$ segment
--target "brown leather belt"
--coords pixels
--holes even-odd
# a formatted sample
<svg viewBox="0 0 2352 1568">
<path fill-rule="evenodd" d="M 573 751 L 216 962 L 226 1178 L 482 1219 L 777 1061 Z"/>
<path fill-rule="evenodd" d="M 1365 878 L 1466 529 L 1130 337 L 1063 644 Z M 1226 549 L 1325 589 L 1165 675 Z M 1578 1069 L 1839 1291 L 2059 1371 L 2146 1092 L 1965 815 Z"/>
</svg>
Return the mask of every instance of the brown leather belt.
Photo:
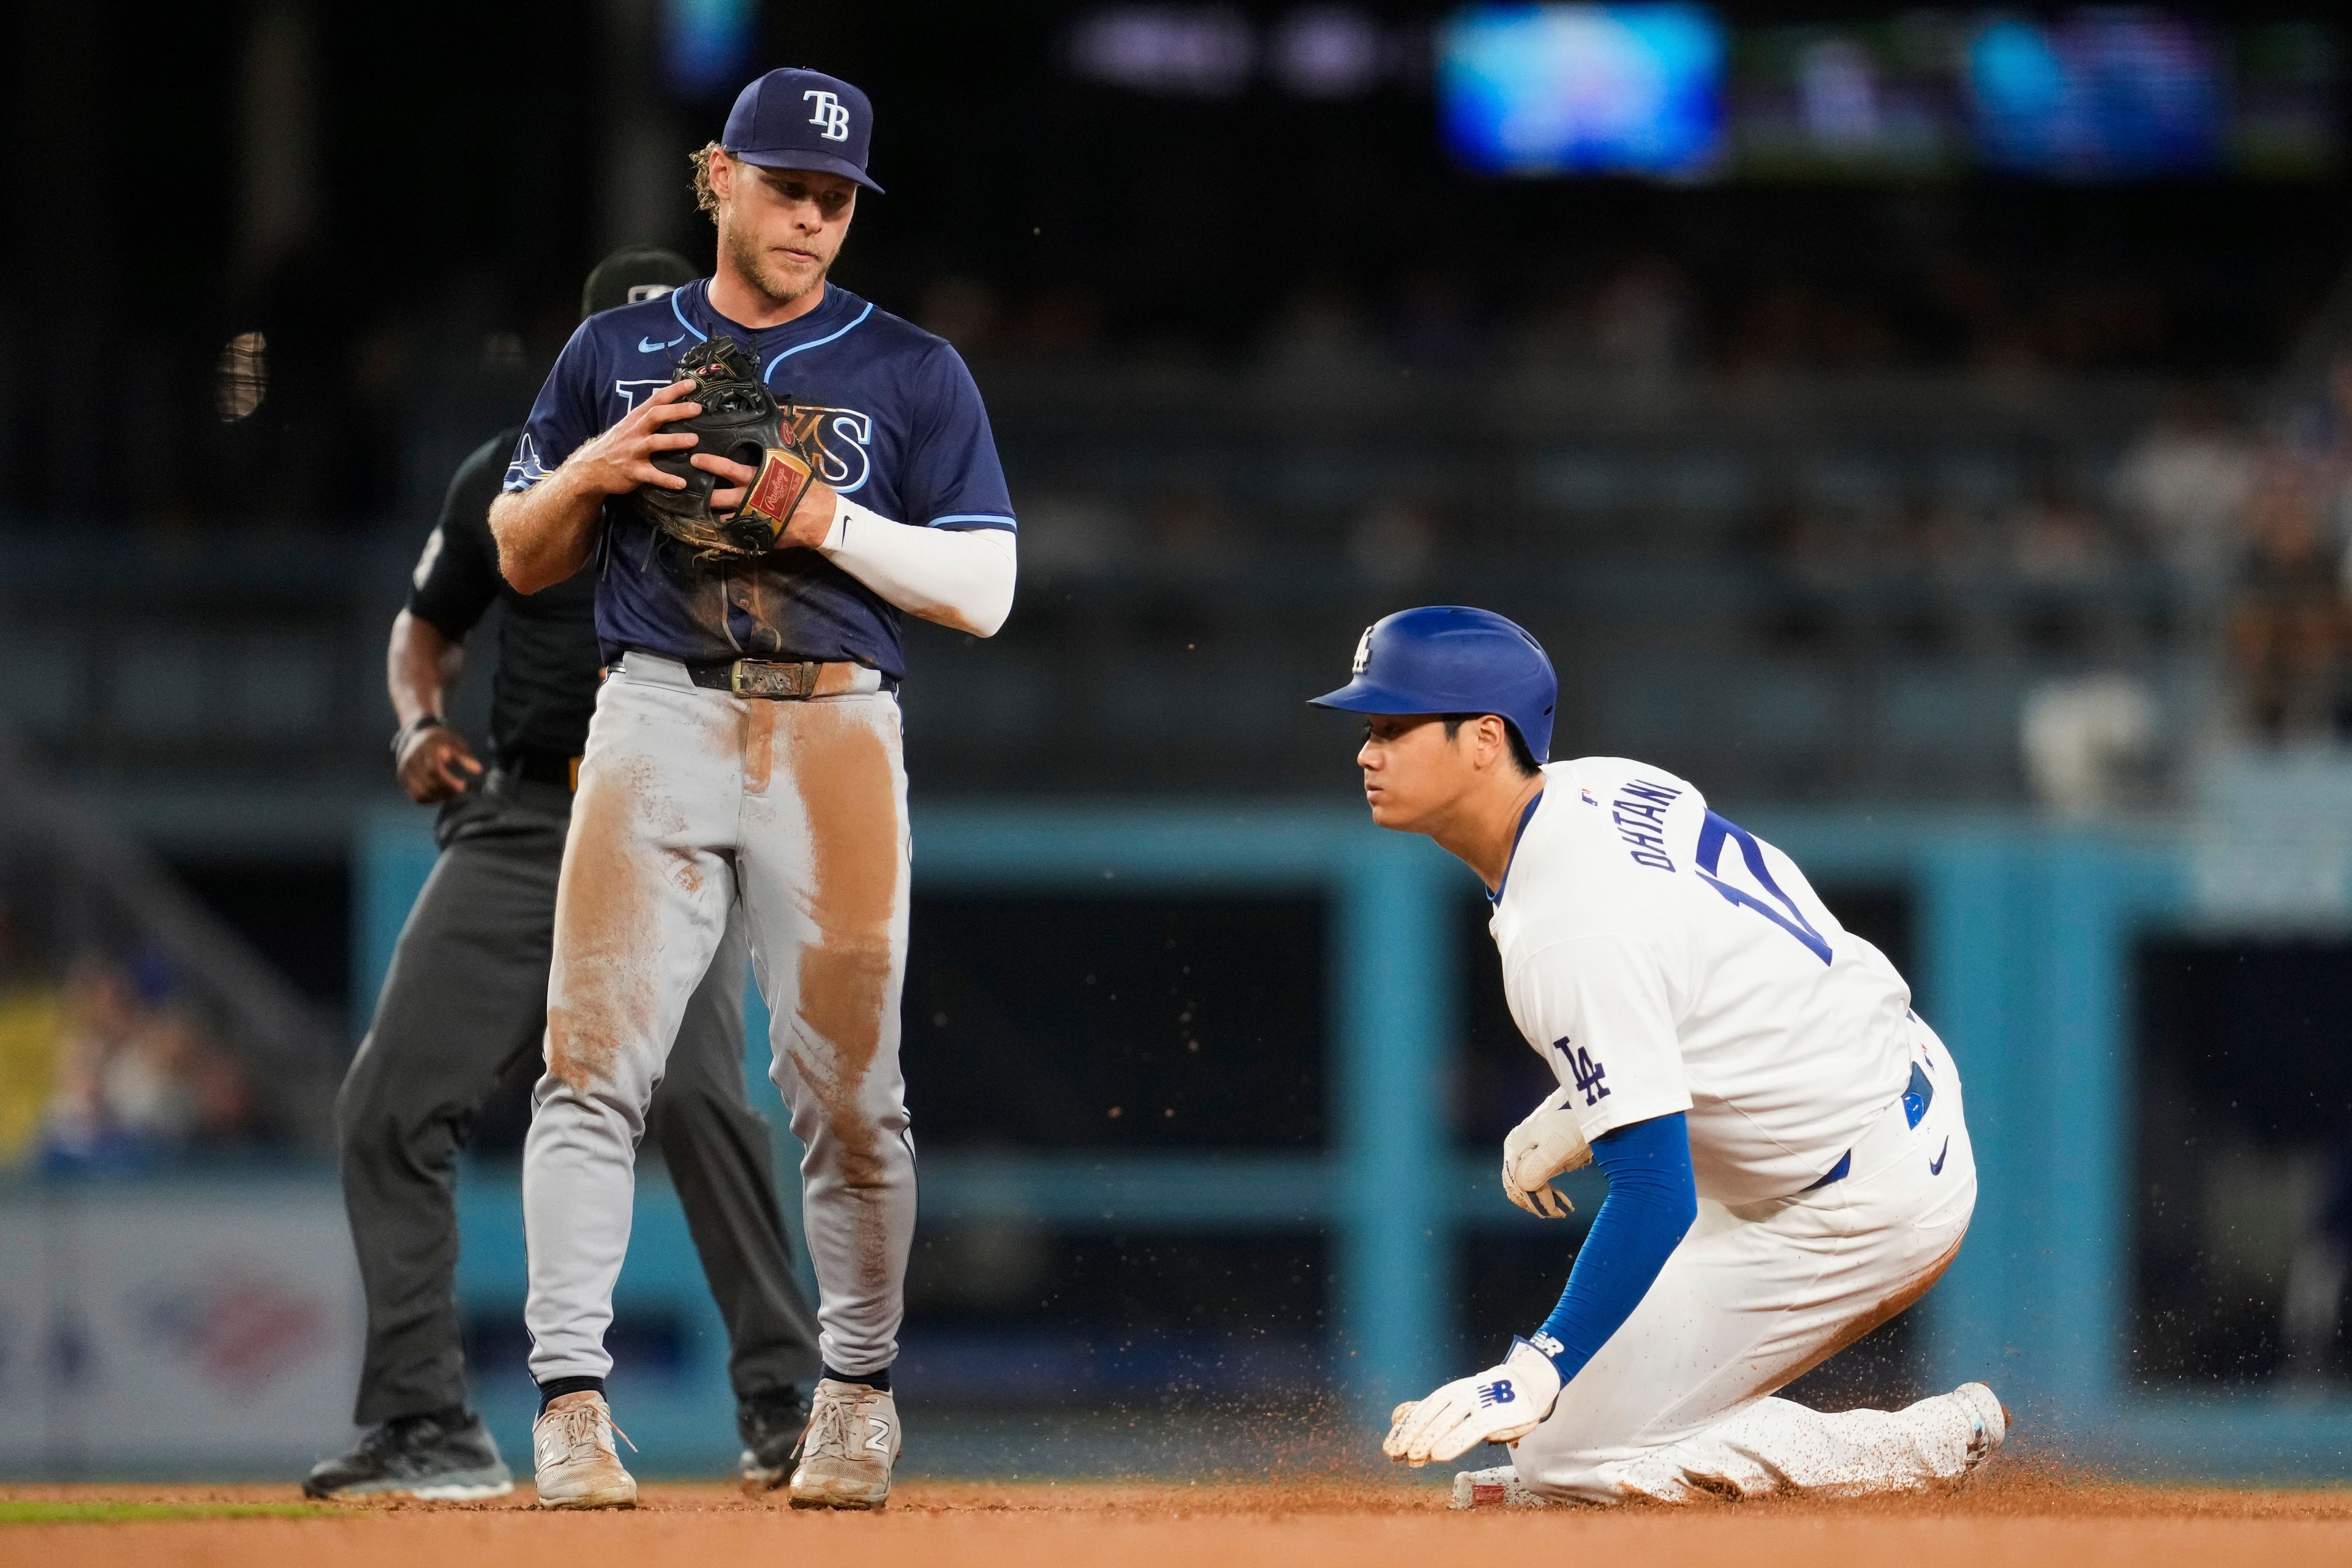
<svg viewBox="0 0 2352 1568">
<path fill-rule="evenodd" d="M 735 660 L 688 663 L 685 667 L 694 685 L 745 697 L 782 700 L 798 700 L 846 694 L 854 690 L 857 679 L 868 668 L 852 662 L 777 661 L 747 658 Z M 900 684 L 895 678 L 883 676 L 879 689 L 893 692 Z"/>
</svg>

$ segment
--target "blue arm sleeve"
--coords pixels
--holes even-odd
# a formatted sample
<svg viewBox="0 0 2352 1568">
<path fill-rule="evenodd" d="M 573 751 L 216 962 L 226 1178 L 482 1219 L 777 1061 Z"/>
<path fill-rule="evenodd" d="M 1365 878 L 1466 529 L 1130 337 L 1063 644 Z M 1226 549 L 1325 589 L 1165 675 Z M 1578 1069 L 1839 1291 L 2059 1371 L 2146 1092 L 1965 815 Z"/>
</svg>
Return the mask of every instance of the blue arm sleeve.
<svg viewBox="0 0 2352 1568">
<path fill-rule="evenodd" d="M 1633 1312 L 1696 1218 L 1696 1196 L 1685 1115 L 1677 1112 L 1620 1127 L 1593 1142 L 1594 1160 L 1608 1178 L 1609 1191 L 1580 1248 L 1560 1300 L 1546 1321 L 1538 1342 L 1552 1359 L 1566 1384 Z"/>
</svg>

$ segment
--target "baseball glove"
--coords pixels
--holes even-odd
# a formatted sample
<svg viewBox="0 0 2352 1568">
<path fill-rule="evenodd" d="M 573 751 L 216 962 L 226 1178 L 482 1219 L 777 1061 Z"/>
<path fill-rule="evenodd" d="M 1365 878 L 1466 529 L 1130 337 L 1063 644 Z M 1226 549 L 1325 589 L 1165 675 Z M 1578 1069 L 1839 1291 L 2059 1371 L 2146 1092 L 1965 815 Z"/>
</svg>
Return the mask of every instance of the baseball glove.
<svg viewBox="0 0 2352 1568">
<path fill-rule="evenodd" d="M 701 413 L 664 427 L 698 436 L 698 446 L 662 452 L 652 458 L 656 468 L 687 480 L 683 490 L 646 484 L 634 492 L 643 519 L 706 561 L 751 557 L 773 551 L 813 479 L 814 460 L 793 429 L 795 410 L 789 400 L 780 403 L 761 382 L 747 354 L 731 338 L 719 335 L 698 344 L 677 362 L 677 376 L 696 384 L 688 398 L 700 405 Z M 713 512 L 709 500 L 721 479 L 688 461 L 697 451 L 723 457 L 758 468 L 741 508 L 724 518 Z"/>
</svg>

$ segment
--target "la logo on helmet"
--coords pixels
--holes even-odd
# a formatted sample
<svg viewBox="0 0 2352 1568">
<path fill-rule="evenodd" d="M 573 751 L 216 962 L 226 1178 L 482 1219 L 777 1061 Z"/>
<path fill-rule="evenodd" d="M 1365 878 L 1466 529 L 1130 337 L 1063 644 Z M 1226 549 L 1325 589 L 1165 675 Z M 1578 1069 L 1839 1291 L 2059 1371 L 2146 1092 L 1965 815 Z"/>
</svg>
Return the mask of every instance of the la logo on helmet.
<svg viewBox="0 0 2352 1568">
<path fill-rule="evenodd" d="M 1370 649 L 1370 641 L 1373 628 L 1368 626 L 1360 637 L 1354 654 L 1351 669 L 1351 675 L 1361 675 L 1368 666 Z"/>
</svg>

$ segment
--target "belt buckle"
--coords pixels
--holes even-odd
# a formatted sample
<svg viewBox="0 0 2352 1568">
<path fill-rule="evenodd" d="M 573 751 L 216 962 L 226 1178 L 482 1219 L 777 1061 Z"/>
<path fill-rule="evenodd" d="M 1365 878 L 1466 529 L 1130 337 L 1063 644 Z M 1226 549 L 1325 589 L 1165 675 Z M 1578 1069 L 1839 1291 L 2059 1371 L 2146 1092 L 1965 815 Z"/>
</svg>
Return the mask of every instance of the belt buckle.
<svg viewBox="0 0 2352 1568">
<path fill-rule="evenodd" d="M 804 699 L 814 694 L 822 666 L 813 662 L 775 662 L 746 659 L 735 661 L 730 668 L 730 689 L 737 696 L 772 699 Z"/>
</svg>

